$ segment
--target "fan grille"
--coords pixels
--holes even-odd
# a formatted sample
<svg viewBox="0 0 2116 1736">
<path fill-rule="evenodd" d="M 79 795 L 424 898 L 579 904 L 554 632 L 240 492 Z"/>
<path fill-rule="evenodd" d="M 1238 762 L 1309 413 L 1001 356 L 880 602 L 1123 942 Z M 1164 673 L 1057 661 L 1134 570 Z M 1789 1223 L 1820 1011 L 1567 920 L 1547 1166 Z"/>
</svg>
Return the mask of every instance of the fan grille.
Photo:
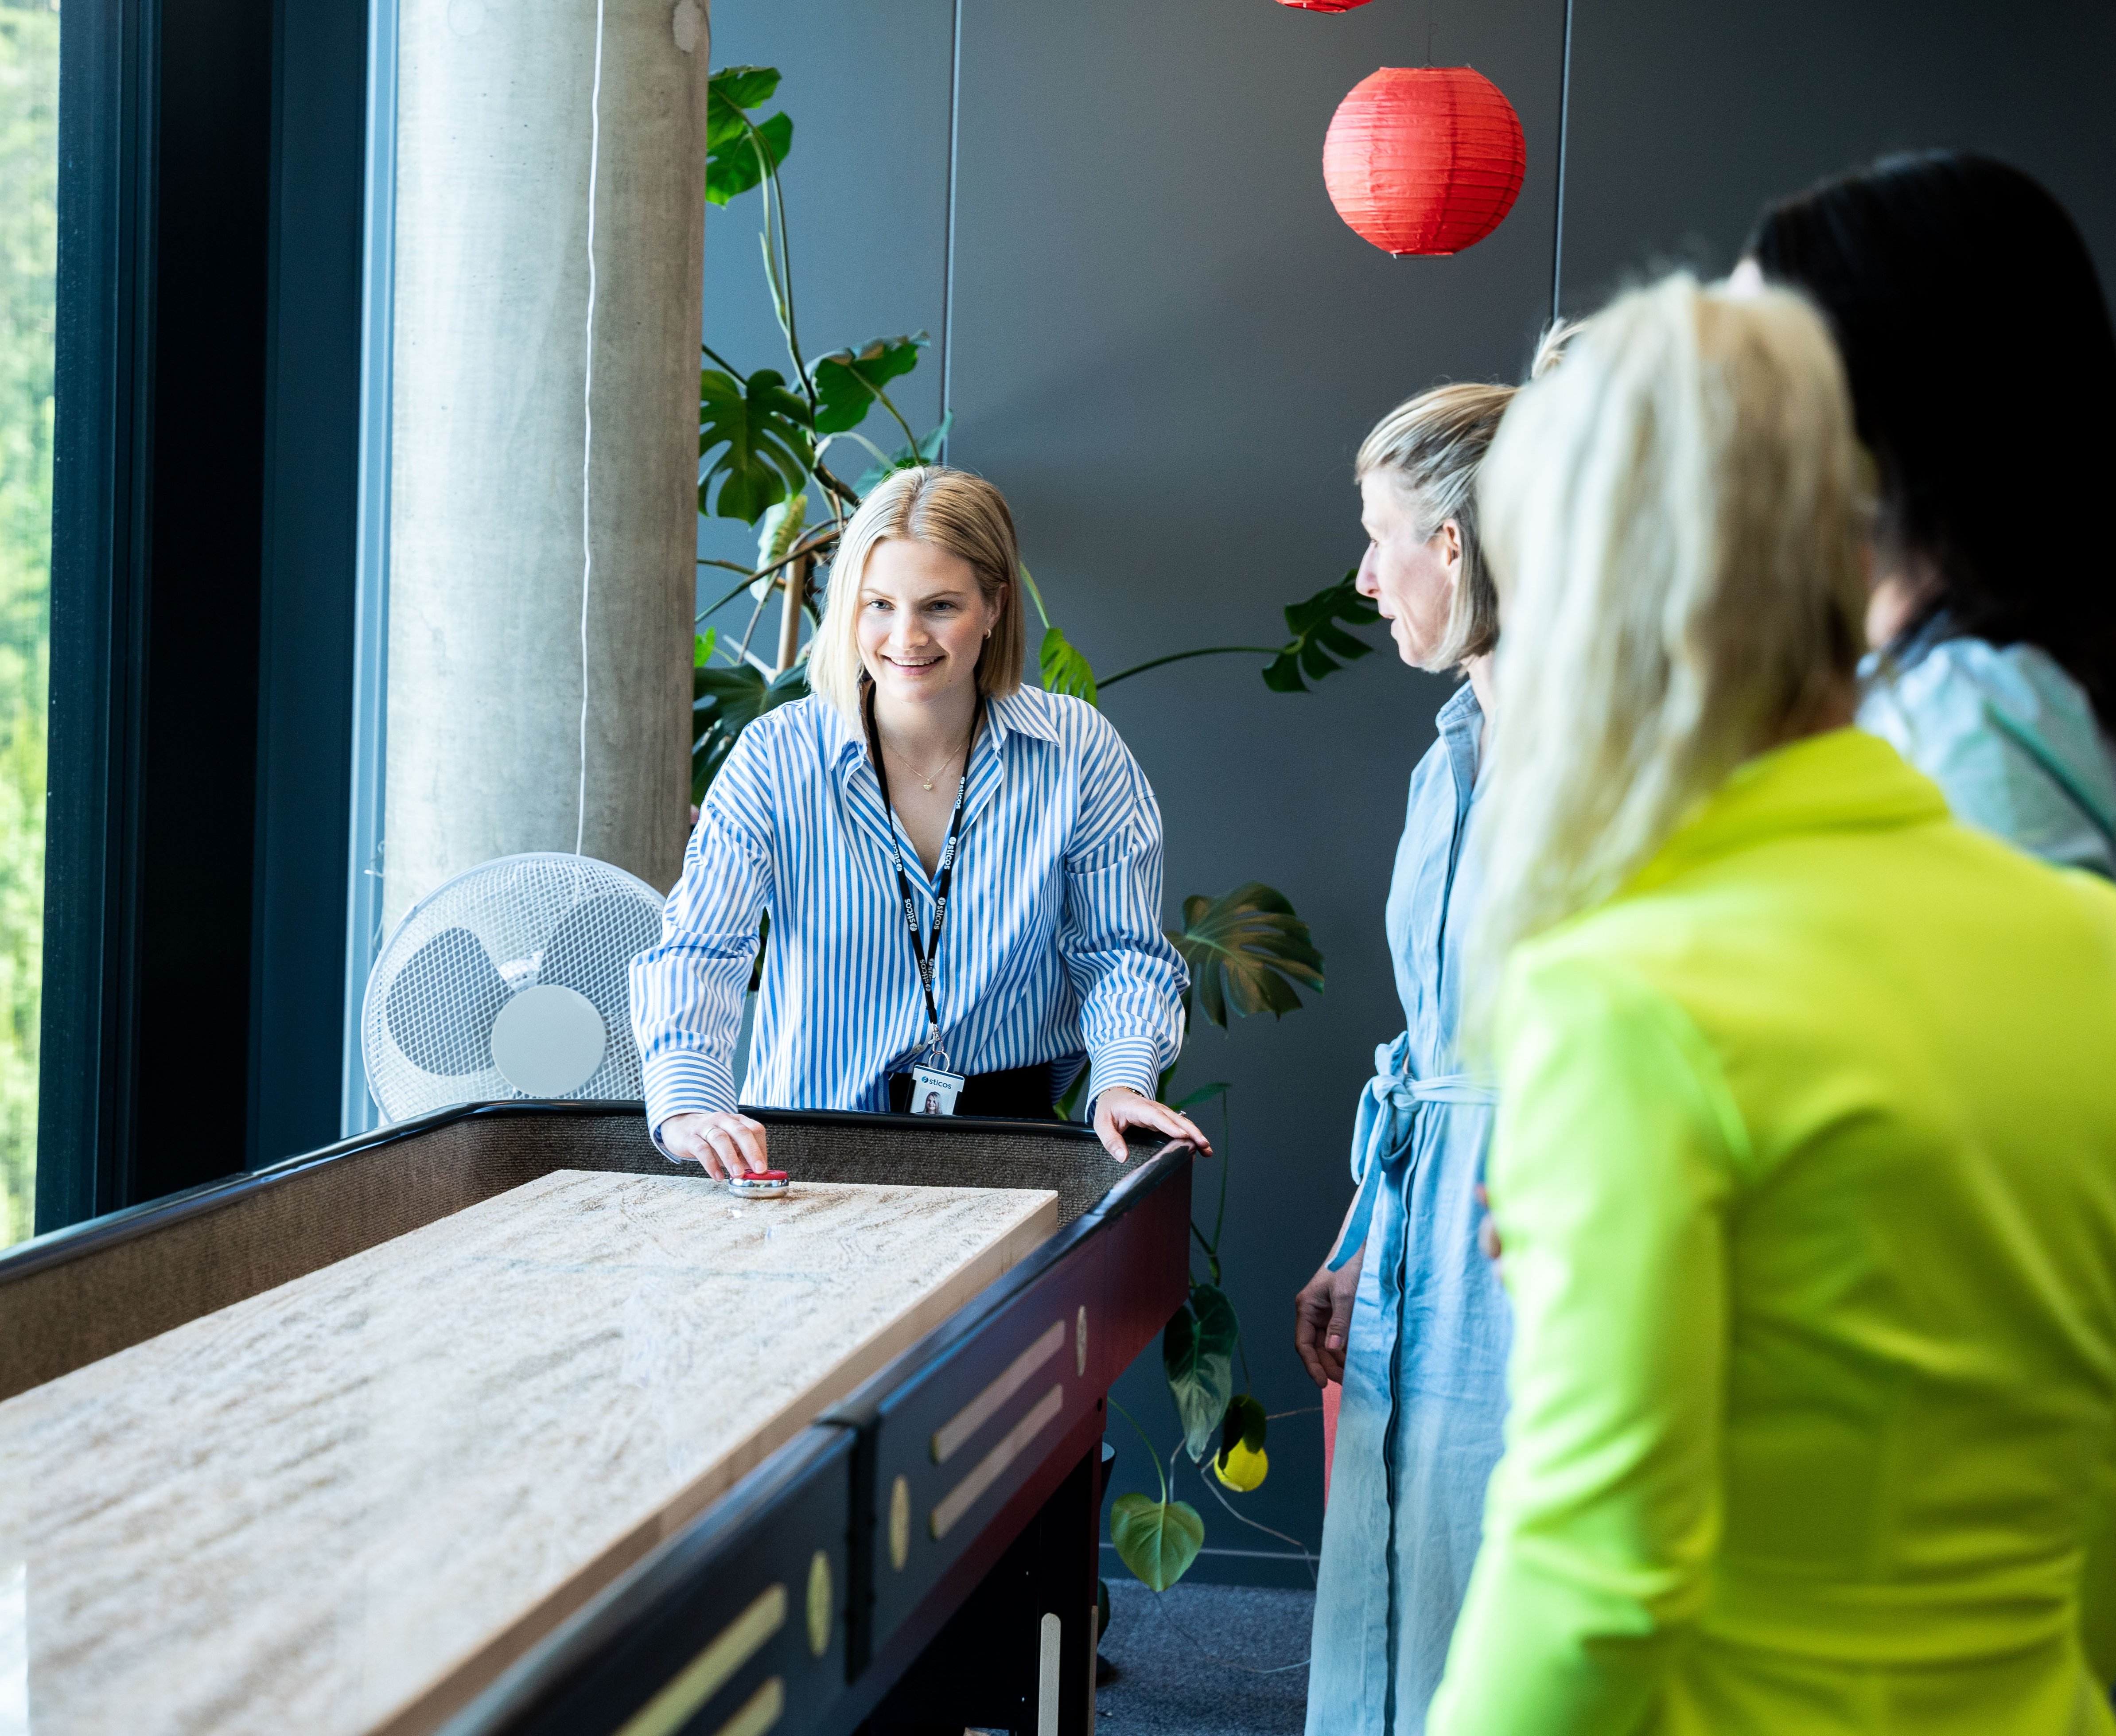
<svg viewBox="0 0 2116 1736">
<path fill-rule="evenodd" d="M 630 1026 L 627 969 L 632 958 L 658 939 L 663 900 L 651 887 L 619 868 L 578 855 L 540 852 L 504 858 L 480 865 L 447 882 L 413 907 L 387 942 L 370 976 L 362 1014 L 362 1048 L 370 1090 L 387 1119 L 401 1121 L 453 1104 L 521 1097 L 492 1061 L 492 1023 L 513 996 L 538 983 L 561 984 L 586 996 L 603 1018 L 607 1038 L 602 1065 L 568 1097 L 582 1099 L 635 1099 L 642 1095 L 639 1061 Z"/>
</svg>

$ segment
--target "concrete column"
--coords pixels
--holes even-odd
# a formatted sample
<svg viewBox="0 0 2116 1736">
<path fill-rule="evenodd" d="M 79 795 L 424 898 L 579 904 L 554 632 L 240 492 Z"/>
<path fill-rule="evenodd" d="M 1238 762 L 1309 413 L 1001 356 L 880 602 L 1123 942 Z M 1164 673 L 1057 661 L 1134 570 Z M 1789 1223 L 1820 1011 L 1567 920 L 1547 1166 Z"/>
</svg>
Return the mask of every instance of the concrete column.
<svg viewBox="0 0 2116 1736">
<path fill-rule="evenodd" d="M 591 119 L 596 55 L 596 0 L 401 0 L 384 898 L 387 926 L 439 881 L 480 861 L 517 851 L 573 850 L 581 766 L 583 458 Z M 596 274 L 584 849 L 666 890 L 678 874 L 686 831 L 708 31 L 700 0 L 604 0 L 594 233 Z"/>
</svg>

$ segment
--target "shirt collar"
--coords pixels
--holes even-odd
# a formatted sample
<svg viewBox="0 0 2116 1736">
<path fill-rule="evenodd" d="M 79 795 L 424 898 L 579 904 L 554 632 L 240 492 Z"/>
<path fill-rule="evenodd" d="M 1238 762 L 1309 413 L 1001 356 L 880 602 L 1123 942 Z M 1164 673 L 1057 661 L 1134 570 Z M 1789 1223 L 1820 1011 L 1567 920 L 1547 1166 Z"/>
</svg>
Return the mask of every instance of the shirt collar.
<svg viewBox="0 0 2116 1736">
<path fill-rule="evenodd" d="M 1910 767 L 1888 743 L 1861 730 L 1847 727 L 1805 738 L 1755 756 L 1735 768 L 1722 785 L 1698 805 L 1626 888 L 1635 892 L 1665 882 L 1686 870 L 1746 847 L 1804 832 L 1871 830 L 1945 821 L 1949 813 L 1939 787 Z"/>
<path fill-rule="evenodd" d="M 987 700 L 986 726 L 980 733 L 980 748 L 988 742 L 994 753 L 1002 748 L 1010 733 L 1056 744 L 1060 739 L 1056 728 L 1048 714 L 1048 698 L 1040 690 L 1022 688 L 1011 694 Z M 835 739 L 831 760 L 838 765 L 865 758 L 867 747 L 863 725 L 856 720 L 848 720 L 832 706 L 828 708 Z"/>
<path fill-rule="evenodd" d="M 1436 715 L 1436 729 L 1447 748 L 1460 803 L 1466 804 L 1477 783 L 1484 716 L 1473 686 L 1465 679 Z"/>
<path fill-rule="evenodd" d="M 1060 739 L 1050 715 L 1051 699 L 1041 690 L 1023 687 L 1009 695 L 989 700 L 987 710 L 988 722 L 996 745 L 1002 745 L 1010 731 L 1054 744 Z"/>
</svg>

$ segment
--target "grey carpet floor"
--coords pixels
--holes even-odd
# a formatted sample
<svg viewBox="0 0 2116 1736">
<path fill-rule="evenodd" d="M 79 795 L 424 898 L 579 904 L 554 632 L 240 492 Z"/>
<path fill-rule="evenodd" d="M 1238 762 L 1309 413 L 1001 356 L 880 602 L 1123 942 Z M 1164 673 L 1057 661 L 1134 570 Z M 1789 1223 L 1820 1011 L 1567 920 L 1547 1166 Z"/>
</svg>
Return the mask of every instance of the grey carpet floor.
<svg viewBox="0 0 2116 1736">
<path fill-rule="evenodd" d="M 1100 1650 L 1119 1674 L 1097 1693 L 1097 1725 L 1109 1736 L 1300 1736 L 1304 1726 L 1313 1591 L 1182 1584 L 1158 1596 L 1137 1581 L 1111 1579 L 1111 1625 Z"/>
</svg>

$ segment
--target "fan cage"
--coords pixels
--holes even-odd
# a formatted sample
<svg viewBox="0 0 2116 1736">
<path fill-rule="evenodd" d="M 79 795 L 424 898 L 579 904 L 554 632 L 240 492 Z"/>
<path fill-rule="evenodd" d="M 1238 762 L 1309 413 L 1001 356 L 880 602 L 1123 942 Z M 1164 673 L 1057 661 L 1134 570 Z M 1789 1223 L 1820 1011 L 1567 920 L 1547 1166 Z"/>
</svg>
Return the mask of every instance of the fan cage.
<svg viewBox="0 0 2116 1736">
<path fill-rule="evenodd" d="M 369 1089 L 387 1121 L 402 1121 L 455 1104 L 524 1098 L 490 1060 L 492 1022 L 513 996 L 540 983 L 557 982 L 584 995 L 596 1007 L 606 1029 L 604 1057 L 596 1071 L 566 1099 L 636 1099 L 644 1094 L 629 1013 L 628 965 L 659 938 L 664 899 L 651 886 L 622 869 L 595 859 L 562 853 L 527 853 L 485 862 L 444 882 L 412 907 L 389 938 L 370 974 L 361 1015 L 362 1051 Z"/>
</svg>

